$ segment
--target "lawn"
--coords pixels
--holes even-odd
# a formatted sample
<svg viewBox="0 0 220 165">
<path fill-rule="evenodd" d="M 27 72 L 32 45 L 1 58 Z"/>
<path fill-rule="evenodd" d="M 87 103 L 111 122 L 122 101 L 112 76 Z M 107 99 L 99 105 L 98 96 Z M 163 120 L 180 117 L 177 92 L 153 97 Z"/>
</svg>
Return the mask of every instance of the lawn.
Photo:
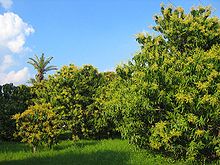
<svg viewBox="0 0 220 165">
<path fill-rule="evenodd" d="M 165 158 L 160 155 L 156 155 L 146 150 L 137 149 L 133 146 L 128 144 L 126 140 L 113 139 L 115 140 L 102 140 L 98 141 L 92 140 L 83 140 L 76 142 L 68 141 L 64 141 L 57 145 L 51 150 L 47 149 L 41 149 L 35 153 L 31 153 L 31 149 L 28 145 L 20 143 L 0 143 L 0 164 L 2 165 L 6 164 L 13 165 L 45 165 L 66 165 L 70 164 L 81 165 L 121 165 L 125 164 L 144 165 L 159 165 L 164 164 L 162 165 L 179 164 L 177 165 L 186 164 L 183 162 L 174 162 L 169 158 Z"/>
</svg>

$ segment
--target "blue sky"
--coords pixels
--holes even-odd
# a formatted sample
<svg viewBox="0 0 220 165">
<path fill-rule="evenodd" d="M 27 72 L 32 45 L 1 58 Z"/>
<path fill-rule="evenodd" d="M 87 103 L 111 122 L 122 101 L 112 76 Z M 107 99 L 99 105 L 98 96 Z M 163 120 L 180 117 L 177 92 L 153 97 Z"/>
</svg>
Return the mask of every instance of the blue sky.
<svg viewBox="0 0 220 165">
<path fill-rule="evenodd" d="M 92 64 L 101 71 L 114 70 L 115 65 L 128 61 L 139 48 L 135 40 L 135 34 L 145 31 L 152 32 L 149 26 L 154 25 L 153 19 L 153 15 L 159 14 L 161 3 L 168 4 L 171 2 L 176 6 L 181 6 L 188 10 L 193 6 L 196 6 L 202 3 L 204 5 L 212 5 L 215 10 L 214 15 L 220 16 L 219 8 L 220 1 L 214 0 L 159 0 L 31 0 L 0 0 L 0 28 L 8 27 L 9 31 L 0 30 L 0 84 L 12 82 L 16 84 L 25 83 L 29 78 L 34 76 L 35 72 L 33 68 L 27 62 L 29 57 L 33 57 L 34 54 L 40 55 L 44 52 L 46 56 L 53 56 L 54 58 L 51 63 L 59 68 L 63 66 L 72 63 L 78 66 L 85 64 Z"/>
</svg>

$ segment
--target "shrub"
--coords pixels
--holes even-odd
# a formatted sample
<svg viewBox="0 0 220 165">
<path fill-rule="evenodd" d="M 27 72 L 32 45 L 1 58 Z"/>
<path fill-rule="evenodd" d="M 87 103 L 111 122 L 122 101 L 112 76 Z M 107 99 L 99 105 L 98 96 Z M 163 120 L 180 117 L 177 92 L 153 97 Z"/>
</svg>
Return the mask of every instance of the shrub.
<svg viewBox="0 0 220 165">
<path fill-rule="evenodd" d="M 60 134 L 62 130 L 62 125 L 59 120 L 57 120 L 56 114 L 52 108 L 50 104 L 35 104 L 37 105 L 29 106 L 27 110 L 20 114 L 17 114 L 12 117 L 16 120 L 16 125 L 17 131 L 15 134 L 15 136 L 21 137 L 21 141 L 29 143 L 33 148 L 33 152 L 35 152 L 37 147 L 40 145 L 45 145 L 49 147 L 50 148 L 55 144 L 57 143 L 58 137 Z"/>
</svg>

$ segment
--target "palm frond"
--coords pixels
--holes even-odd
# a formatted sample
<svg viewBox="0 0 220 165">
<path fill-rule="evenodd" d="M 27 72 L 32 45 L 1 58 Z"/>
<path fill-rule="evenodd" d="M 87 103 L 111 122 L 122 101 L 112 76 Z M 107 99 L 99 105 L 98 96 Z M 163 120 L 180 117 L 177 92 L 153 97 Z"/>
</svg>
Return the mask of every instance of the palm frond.
<svg viewBox="0 0 220 165">
<path fill-rule="evenodd" d="M 45 68 L 46 73 L 48 71 L 55 70 L 59 69 L 55 66 L 49 66 Z"/>
<path fill-rule="evenodd" d="M 53 58 L 54 57 L 51 57 L 47 58 L 44 62 L 44 67 L 46 67 L 50 62 Z"/>
<path fill-rule="evenodd" d="M 36 54 L 34 55 L 38 63 L 40 62 L 39 58 Z"/>
<path fill-rule="evenodd" d="M 36 60 L 32 58 L 29 58 L 29 61 L 26 63 L 29 63 L 33 65 L 33 64 L 37 64 L 37 66 L 39 62 Z"/>
</svg>

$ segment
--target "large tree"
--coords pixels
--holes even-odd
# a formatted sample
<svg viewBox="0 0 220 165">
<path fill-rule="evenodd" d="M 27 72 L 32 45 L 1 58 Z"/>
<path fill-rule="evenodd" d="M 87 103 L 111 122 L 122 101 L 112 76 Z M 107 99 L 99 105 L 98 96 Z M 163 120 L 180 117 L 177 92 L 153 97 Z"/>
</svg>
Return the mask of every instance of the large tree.
<svg viewBox="0 0 220 165">
<path fill-rule="evenodd" d="M 181 7 L 175 8 L 170 6 L 165 8 L 161 6 L 161 15 L 155 15 L 155 25 L 153 29 L 157 32 L 158 36 L 142 33 L 137 36 L 137 40 L 140 45 L 141 49 L 128 64 L 121 66 L 116 69 L 118 77 L 111 85 L 105 96 L 110 100 L 105 103 L 106 109 L 123 137 L 127 138 L 133 143 L 141 147 L 149 147 L 153 149 L 172 154 L 176 158 L 183 157 L 190 161 L 202 161 L 208 159 L 219 159 L 220 155 L 220 78 L 220 19 L 211 15 L 211 9 L 207 7 L 192 8 L 189 13 L 185 13 Z"/>
<path fill-rule="evenodd" d="M 53 58 L 54 57 L 51 57 L 45 58 L 44 53 L 42 53 L 41 57 L 39 57 L 36 55 L 35 54 L 35 59 L 33 58 L 29 58 L 29 59 L 28 63 L 34 66 L 34 67 L 37 71 L 37 73 L 35 77 L 37 82 L 41 82 L 44 78 L 44 74 L 46 74 L 46 72 L 53 70 L 57 70 L 57 67 L 53 65 L 48 66 L 48 65 Z M 33 79 L 30 81 L 33 82 Z"/>
</svg>

